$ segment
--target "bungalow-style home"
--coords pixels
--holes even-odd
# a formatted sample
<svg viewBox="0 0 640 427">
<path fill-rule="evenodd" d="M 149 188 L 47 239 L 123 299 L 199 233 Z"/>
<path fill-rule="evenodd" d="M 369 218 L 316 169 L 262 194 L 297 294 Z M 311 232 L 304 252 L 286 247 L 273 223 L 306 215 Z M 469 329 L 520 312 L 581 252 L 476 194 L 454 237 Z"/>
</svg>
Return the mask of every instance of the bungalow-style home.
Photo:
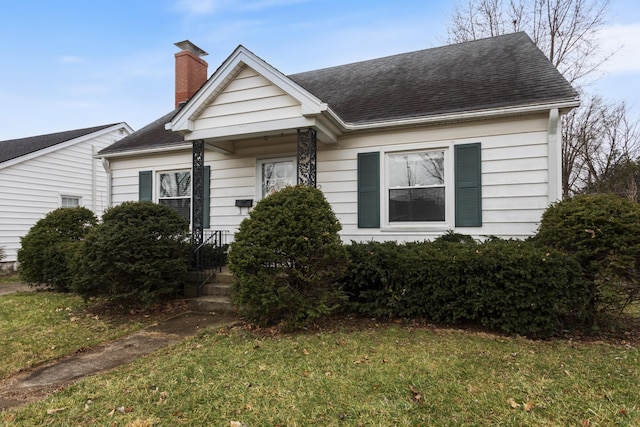
<svg viewBox="0 0 640 427">
<path fill-rule="evenodd" d="M 107 176 L 100 160 L 95 157 L 99 151 L 133 132 L 126 123 L 117 123 L 38 136 L 0 141 L 0 246 L 4 248 L 6 257 L 2 261 L 5 268 L 13 267 L 16 261 L 16 252 L 20 245 L 20 240 L 36 222 L 52 210 L 62 207 L 84 206 L 90 209 L 99 216 L 110 205 Z"/>
<path fill-rule="evenodd" d="M 284 186 L 300 183 L 321 188 L 343 226 L 341 236 L 344 241 L 432 239 L 450 230 L 479 237 L 491 236 L 524 238 L 535 233 L 544 209 L 561 196 L 561 146 L 560 117 L 579 104 L 576 92 L 524 32 L 407 53 L 287 76 L 241 45 L 207 78 L 205 52 L 188 41 L 175 44 L 182 50 L 176 54 L 176 109 L 140 130 L 100 151 L 111 176 L 113 204 L 131 200 L 150 200 L 172 206 L 191 220 L 196 241 L 209 230 L 222 230 L 232 235 L 256 202 Z"/>
</svg>

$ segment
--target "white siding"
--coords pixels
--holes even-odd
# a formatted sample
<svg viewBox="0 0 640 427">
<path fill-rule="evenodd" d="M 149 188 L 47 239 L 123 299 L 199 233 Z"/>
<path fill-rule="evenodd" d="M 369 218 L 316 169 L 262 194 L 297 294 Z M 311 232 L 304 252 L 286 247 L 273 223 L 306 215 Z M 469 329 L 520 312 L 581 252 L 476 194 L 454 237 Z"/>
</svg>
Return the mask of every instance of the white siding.
<svg viewBox="0 0 640 427">
<path fill-rule="evenodd" d="M 301 104 L 295 99 L 250 68 L 246 66 L 200 114 L 194 124 L 194 130 L 261 122 L 272 120 L 296 118 L 300 116 L 301 110 Z"/>
<path fill-rule="evenodd" d="M 16 262 L 16 252 L 20 246 L 20 237 L 24 236 L 35 223 L 49 212 L 61 206 L 61 195 L 81 197 L 81 205 L 91 209 L 100 217 L 107 206 L 107 176 L 100 160 L 93 158 L 94 154 L 126 135 L 118 128 L 105 133 L 99 131 L 93 138 L 87 137 L 61 144 L 52 151 L 37 156 L 29 155 L 24 161 L 14 162 L 9 166 L 0 168 L 0 245 L 5 248 L 6 255 L 5 262 Z"/>
<path fill-rule="evenodd" d="M 344 241 L 357 240 L 421 240 L 434 238 L 453 226 L 450 214 L 448 227 L 395 227 L 382 224 L 381 229 L 357 229 L 357 154 L 379 150 L 383 152 L 407 149 L 425 149 L 440 147 L 450 150 L 457 144 L 482 143 L 483 226 L 478 228 L 460 228 L 455 231 L 476 236 L 525 237 L 534 233 L 542 213 L 549 203 L 547 136 L 548 118 L 545 114 L 525 117 L 442 126 L 425 127 L 393 132 L 362 133 L 341 137 L 336 145 L 318 144 L 317 182 L 343 225 L 342 237 Z M 248 213 L 246 208 L 240 209 L 235 206 L 235 199 L 256 199 L 256 163 L 259 159 L 295 155 L 296 149 L 295 135 L 236 141 L 234 155 L 226 155 L 210 151 L 206 152 L 205 161 L 211 168 L 211 228 L 234 232 Z M 138 171 L 189 168 L 191 163 L 191 152 L 186 150 L 181 152 L 138 158 L 112 160 L 113 180 L 113 203 L 119 203 L 126 200 L 138 200 Z M 384 193 L 380 204 L 384 205 Z"/>
</svg>

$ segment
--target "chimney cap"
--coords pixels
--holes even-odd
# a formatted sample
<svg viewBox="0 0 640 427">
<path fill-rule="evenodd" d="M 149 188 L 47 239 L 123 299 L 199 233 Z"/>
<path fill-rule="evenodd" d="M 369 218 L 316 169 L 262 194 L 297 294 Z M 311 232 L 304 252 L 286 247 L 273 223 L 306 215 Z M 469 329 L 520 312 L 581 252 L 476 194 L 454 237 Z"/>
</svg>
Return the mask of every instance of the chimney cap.
<svg viewBox="0 0 640 427">
<path fill-rule="evenodd" d="M 200 57 L 208 55 L 209 54 L 188 40 L 184 40 L 185 41 L 178 42 L 173 44 L 178 47 L 184 51 L 188 51 L 197 56 Z"/>
</svg>

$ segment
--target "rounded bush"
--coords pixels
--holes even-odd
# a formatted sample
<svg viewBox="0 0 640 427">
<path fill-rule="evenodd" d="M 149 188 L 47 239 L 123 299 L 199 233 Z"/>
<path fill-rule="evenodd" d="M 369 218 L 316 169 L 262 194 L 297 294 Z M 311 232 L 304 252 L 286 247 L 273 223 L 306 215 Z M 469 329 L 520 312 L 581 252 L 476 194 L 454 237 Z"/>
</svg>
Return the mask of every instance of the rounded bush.
<svg viewBox="0 0 640 427">
<path fill-rule="evenodd" d="M 72 286 L 74 291 L 86 298 L 96 295 L 103 295 L 115 302 L 119 302 L 129 306 L 142 304 L 149 305 L 161 300 L 174 297 L 179 290 L 190 259 L 188 236 L 188 224 L 186 220 L 169 207 L 149 202 L 126 202 L 105 211 L 102 223 L 94 228 L 78 248 L 74 257 L 75 276 Z"/>
<path fill-rule="evenodd" d="M 98 220 L 91 210 L 82 207 L 74 208 L 61 208 L 51 211 L 43 218 L 38 221 L 21 240 L 21 247 L 17 253 L 19 268 L 22 280 L 33 285 L 48 285 L 59 291 L 65 292 L 69 291 L 73 275 L 70 265 L 70 257 L 74 250 L 74 246 L 79 244 L 96 224 Z"/>
<path fill-rule="evenodd" d="M 343 294 L 337 282 L 344 273 L 347 260 L 346 253 L 338 234 L 341 226 L 321 191 L 311 187 L 293 185 L 260 200 L 241 224 L 229 251 L 229 266 L 234 275 L 233 298 L 241 315 L 262 326 L 280 323 L 289 328 L 303 326 L 337 308 L 343 299 Z"/>
<path fill-rule="evenodd" d="M 589 314 L 593 318 L 599 314 L 618 312 L 630 303 L 640 298 L 639 266 L 640 258 L 640 205 L 612 194 L 602 195 L 580 195 L 554 204 L 547 209 L 543 215 L 536 239 L 541 243 L 564 251 L 576 257 L 582 268 L 585 281 L 590 285 L 589 296 Z"/>
</svg>

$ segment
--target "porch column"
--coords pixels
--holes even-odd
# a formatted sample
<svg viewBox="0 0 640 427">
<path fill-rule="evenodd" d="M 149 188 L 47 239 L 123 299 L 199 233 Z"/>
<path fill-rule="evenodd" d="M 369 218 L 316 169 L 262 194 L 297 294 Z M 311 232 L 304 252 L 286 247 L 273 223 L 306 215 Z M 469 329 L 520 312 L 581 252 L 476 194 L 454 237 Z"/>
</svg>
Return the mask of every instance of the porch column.
<svg viewBox="0 0 640 427">
<path fill-rule="evenodd" d="M 305 129 L 297 129 L 297 183 L 308 186 L 316 187 L 316 131 L 311 128 Z"/>
<path fill-rule="evenodd" d="M 193 140 L 192 161 L 192 243 L 197 246 L 203 243 L 204 223 L 204 181 L 205 177 L 204 158 L 204 140 Z"/>
</svg>

